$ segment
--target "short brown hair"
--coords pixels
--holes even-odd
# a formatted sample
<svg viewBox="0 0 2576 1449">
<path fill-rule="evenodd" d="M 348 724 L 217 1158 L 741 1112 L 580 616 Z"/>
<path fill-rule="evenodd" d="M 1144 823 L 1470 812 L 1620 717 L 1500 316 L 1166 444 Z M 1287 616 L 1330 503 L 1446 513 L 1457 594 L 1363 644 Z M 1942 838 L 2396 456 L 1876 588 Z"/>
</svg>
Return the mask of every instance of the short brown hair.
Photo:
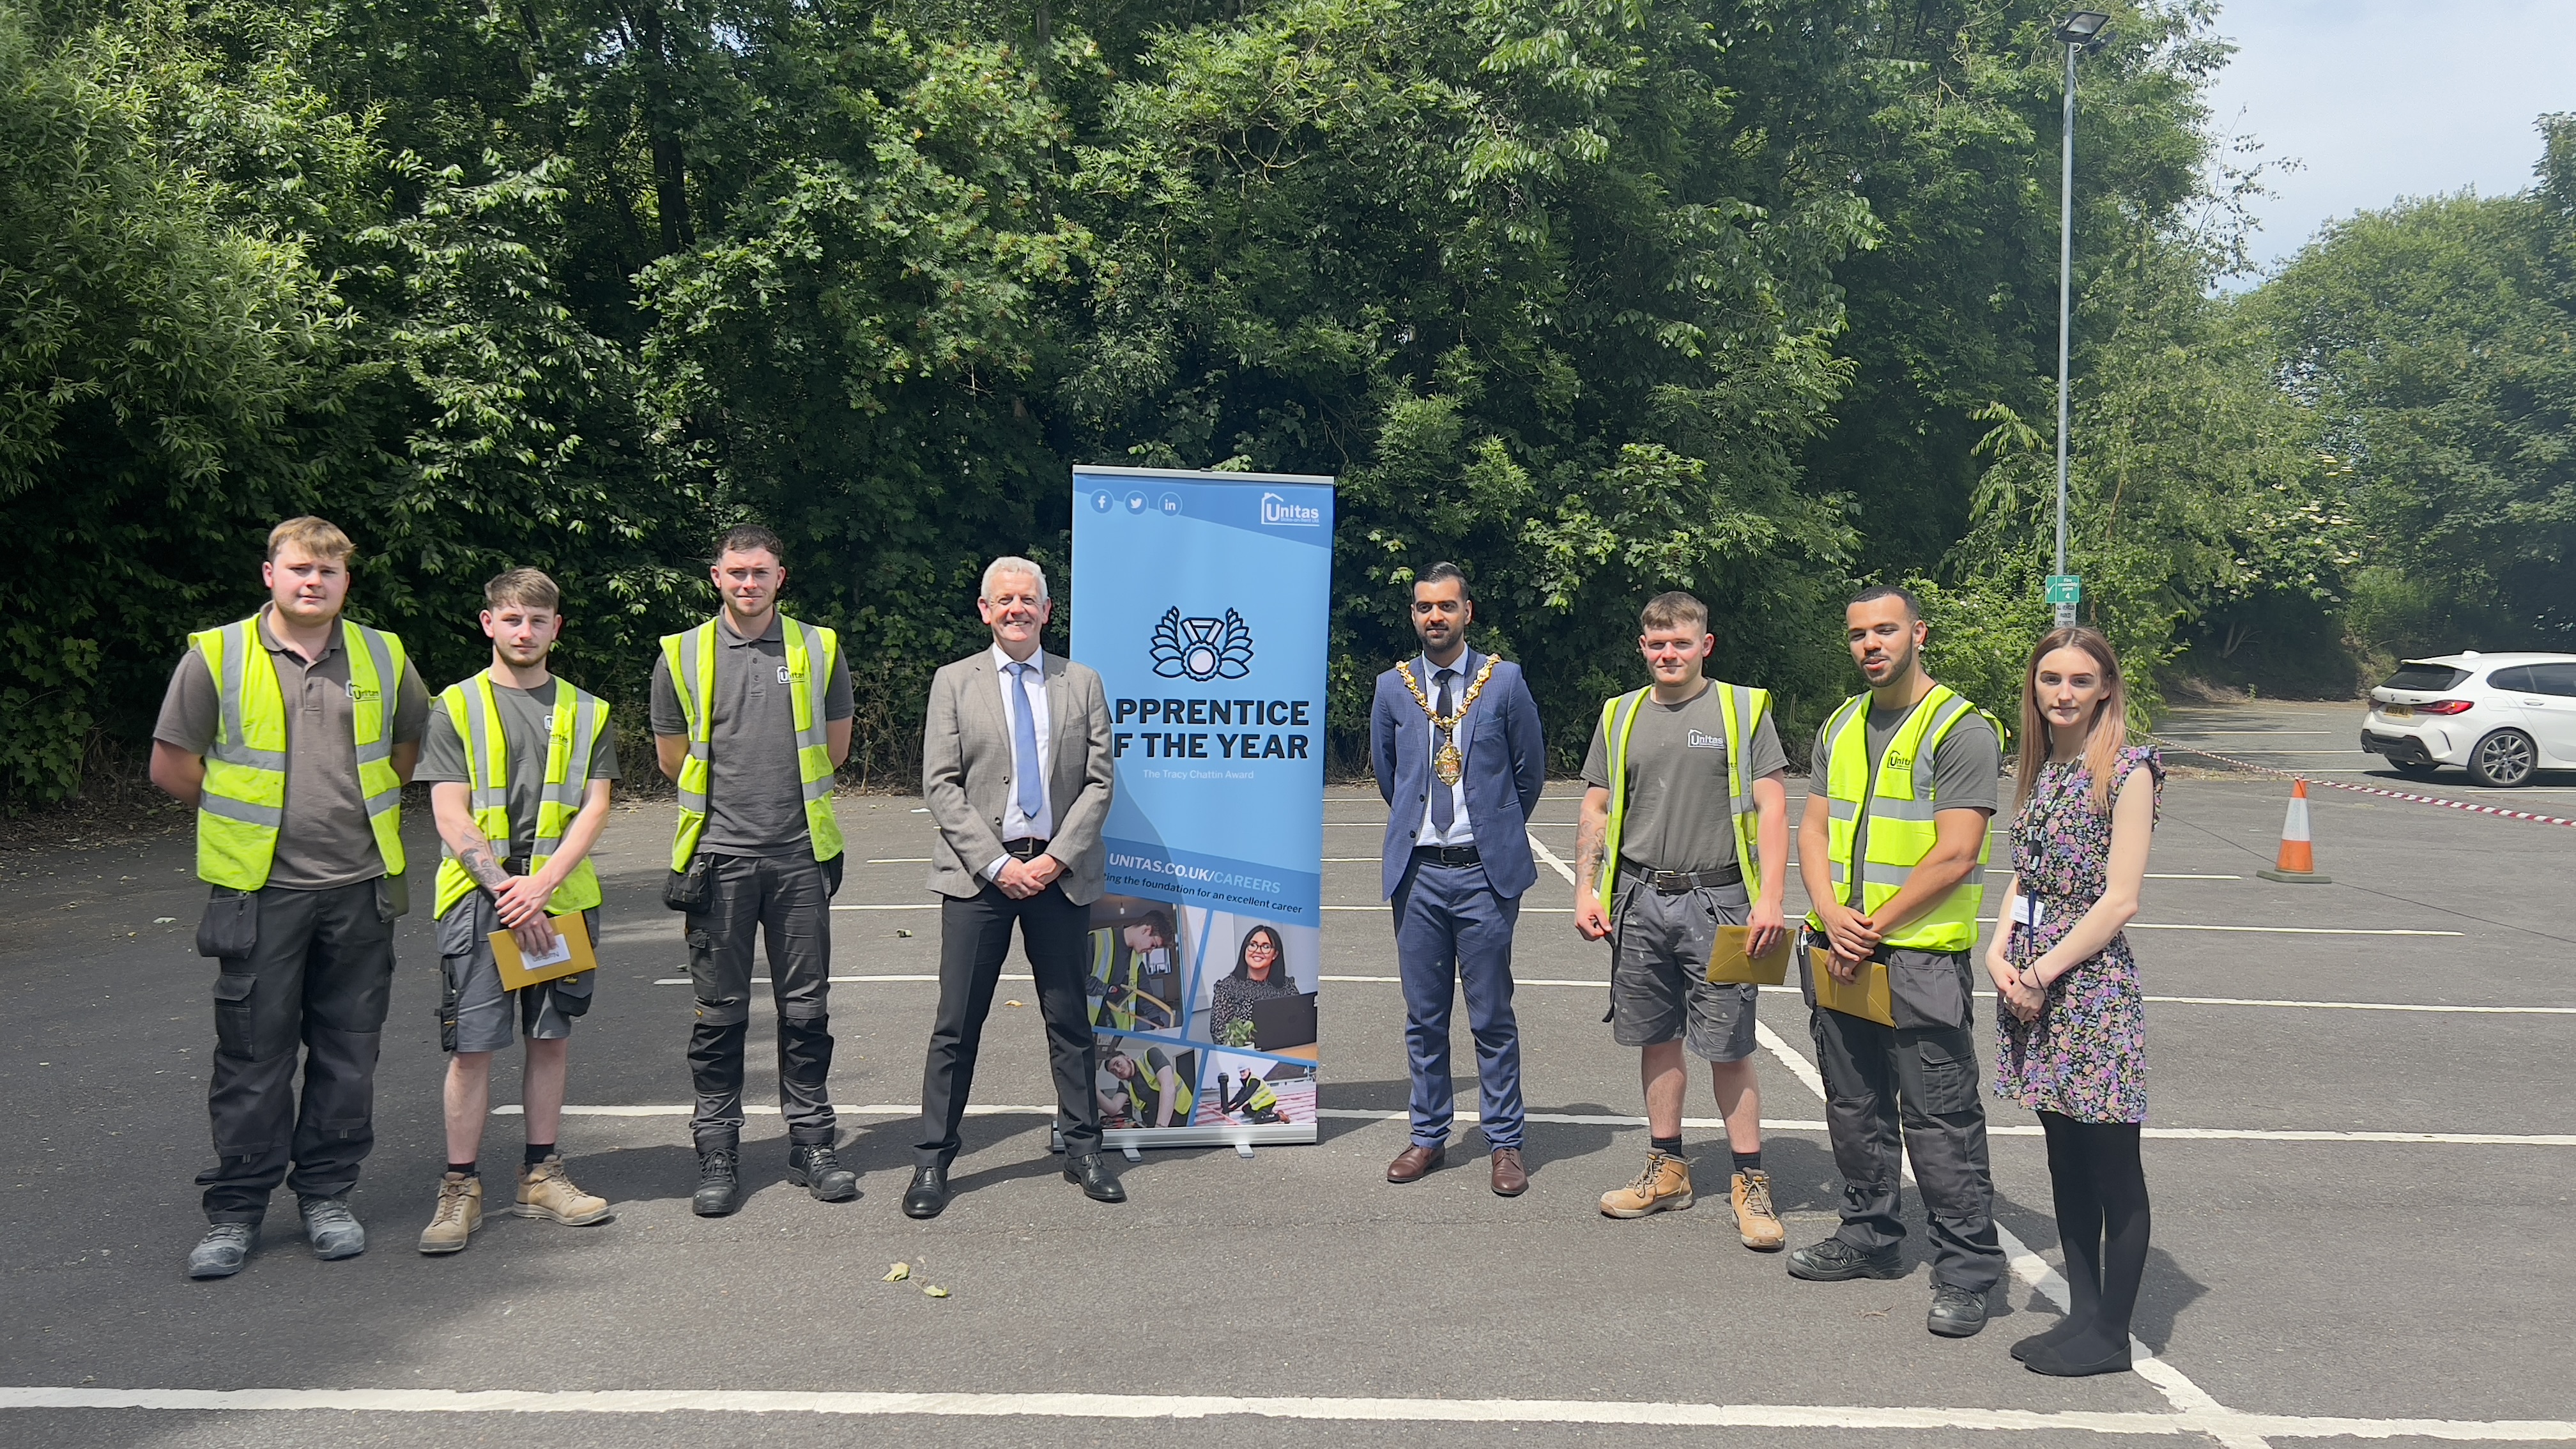
<svg viewBox="0 0 2576 1449">
<path fill-rule="evenodd" d="M 354 554 L 354 544 L 347 534 L 336 525 L 322 518 L 306 515 L 284 520 L 273 527 L 268 536 L 266 559 L 275 562 L 282 547 L 292 543 L 317 559 L 345 562 Z"/>
<path fill-rule="evenodd" d="M 1641 611 L 1641 631 L 1650 632 L 1660 629 L 1693 628 L 1703 634 L 1708 631 L 1709 615 L 1706 606 L 1693 595 L 1682 591 L 1670 591 L 1652 598 Z"/>
<path fill-rule="evenodd" d="M 779 563 L 784 564 L 783 542 L 775 532 L 764 526 L 753 524 L 741 524 L 728 529 L 717 539 L 713 559 L 719 559 L 728 552 L 748 553 L 766 551 Z"/>
<path fill-rule="evenodd" d="M 498 608 L 506 604 L 560 614 L 561 593 L 558 585 L 544 572 L 532 567 L 520 567 L 508 570 L 490 580 L 483 589 L 486 608 Z"/>
</svg>

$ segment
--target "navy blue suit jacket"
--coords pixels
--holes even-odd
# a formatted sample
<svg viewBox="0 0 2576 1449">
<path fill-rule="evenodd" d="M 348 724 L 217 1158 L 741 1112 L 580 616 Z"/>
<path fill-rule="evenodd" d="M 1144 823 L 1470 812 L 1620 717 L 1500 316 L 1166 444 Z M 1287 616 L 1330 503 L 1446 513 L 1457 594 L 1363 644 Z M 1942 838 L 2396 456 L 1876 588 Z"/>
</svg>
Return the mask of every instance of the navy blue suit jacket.
<svg viewBox="0 0 2576 1449">
<path fill-rule="evenodd" d="M 1518 898 L 1538 879 L 1525 825 L 1541 795 L 1545 780 L 1545 744 L 1539 714 L 1520 667 L 1497 660 L 1493 674 L 1462 724 L 1463 779 L 1470 826 L 1490 884 L 1504 898 Z M 1383 894 L 1391 898 L 1401 883 L 1421 827 L 1430 789 L 1439 788 L 1431 770 L 1432 730 L 1427 717 L 1406 686 L 1400 670 L 1390 669 L 1378 677 L 1370 727 L 1370 753 L 1376 781 L 1391 810 L 1383 847 Z M 1462 694 L 1485 658 L 1471 648 L 1460 659 Z M 1436 700 L 1427 665 L 1418 655 L 1410 664 L 1427 697 Z"/>
</svg>

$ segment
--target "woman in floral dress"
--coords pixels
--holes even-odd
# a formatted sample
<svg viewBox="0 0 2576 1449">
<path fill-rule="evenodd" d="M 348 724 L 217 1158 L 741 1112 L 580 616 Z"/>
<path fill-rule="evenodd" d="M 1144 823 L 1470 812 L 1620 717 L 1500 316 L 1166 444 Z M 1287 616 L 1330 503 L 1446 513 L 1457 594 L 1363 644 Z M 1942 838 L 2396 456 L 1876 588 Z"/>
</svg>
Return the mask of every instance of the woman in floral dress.
<svg viewBox="0 0 2576 1449">
<path fill-rule="evenodd" d="M 2036 1111 L 2046 1134 L 2057 1221 L 2072 1297 L 2071 1312 L 2056 1327 L 2015 1344 L 2011 1352 L 2034 1371 L 2065 1377 L 2129 1369 L 2129 1328 L 2146 1256 L 2151 1219 L 2139 1150 L 2146 1111 L 2144 1012 L 2138 967 L 2122 929 L 2136 914 L 2164 771 L 2154 750 L 2127 744 L 2125 691 L 2115 653 L 2100 632 L 2076 626 L 2054 630 L 2038 642 L 2026 672 L 2019 745 L 2020 803 L 2010 831 L 2013 871 L 1985 963 L 2000 995 L 1997 1092 Z"/>
</svg>

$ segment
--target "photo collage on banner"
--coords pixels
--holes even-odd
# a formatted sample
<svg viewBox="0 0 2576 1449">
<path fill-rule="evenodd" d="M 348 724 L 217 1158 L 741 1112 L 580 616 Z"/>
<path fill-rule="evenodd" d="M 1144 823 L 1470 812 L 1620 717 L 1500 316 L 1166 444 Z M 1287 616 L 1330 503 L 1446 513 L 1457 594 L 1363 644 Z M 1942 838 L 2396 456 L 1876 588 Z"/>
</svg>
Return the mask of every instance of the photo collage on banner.
<svg viewBox="0 0 2576 1449">
<path fill-rule="evenodd" d="M 1087 990 L 1098 1046 L 1096 1088 L 1111 1146 L 1314 1141 L 1318 1098 L 1323 714 L 1334 496 L 1331 479 L 1082 467 L 1074 472 L 1073 655 L 1100 671 L 1111 706 L 1117 785 L 1105 836 L 1109 893 L 1092 906 Z"/>
</svg>

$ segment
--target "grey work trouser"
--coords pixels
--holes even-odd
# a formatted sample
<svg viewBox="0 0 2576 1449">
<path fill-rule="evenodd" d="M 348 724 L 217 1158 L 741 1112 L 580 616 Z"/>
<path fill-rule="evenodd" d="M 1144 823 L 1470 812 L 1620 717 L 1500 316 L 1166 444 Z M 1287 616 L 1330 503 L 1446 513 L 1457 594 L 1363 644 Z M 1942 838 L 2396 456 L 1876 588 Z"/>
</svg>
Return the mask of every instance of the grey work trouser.
<svg viewBox="0 0 2576 1449">
<path fill-rule="evenodd" d="M 744 1120 L 742 1093 L 754 946 L 764 943 L 778 1019 L 777 1057 L 781 1106 L 793 1145 L 830 1145 L 836 1138 L 836 1118 L 826 1086 L 834 1047 L 829 1030 L 830 890 L 824 866 L 805 853 L 788 857 L 714 857 L 704 907 L 684 916 L 696 1010 L 688 1053 L 696 1099 L 691 1131 L 698 1151 L 737 1147 Z"/>
<path fill-rule="evenodd" d="M 210 1065 L 209 1110 L 217 1162 L 197 1177 L 209 1222 L 260 1221 L 274 1188 L 287 1181 L 298 1195 L 336 1197 L 351 1191 L 372 1145 L 373 1082 L 394 962 L 392 905 L 378 880 L 324 890 L 269 887 L 257 892 L 257 933 L 247 955 L 221 957 L 214 989 L 216 1048 Z M 299 1057 L 303 1068 L 300 1101 L 296 1086 Z"/>
<path fill-rule="evenodd" d="M 1827 1119 L 1836 1165 L 1845 1182 L 1838 1238 L 1863 1252 L 1878 1253 L 1899 1244 L 1906 1232 L 1900 1217 L 1902 1165 L 1909 1155 L 1930 1223 L 1932 1281 L 1982 1293 L 2001 1279 L 2007 1265 L 1991 1214 L 1993 1191 L 1973 1035 L 1968 955 L 1889 949 L 1880 954 L 1888 962 L 1895 1027 L 1813 1006 L 1810 984 L 1811 1030 L 1827 1095 Z"/>
</svg>

